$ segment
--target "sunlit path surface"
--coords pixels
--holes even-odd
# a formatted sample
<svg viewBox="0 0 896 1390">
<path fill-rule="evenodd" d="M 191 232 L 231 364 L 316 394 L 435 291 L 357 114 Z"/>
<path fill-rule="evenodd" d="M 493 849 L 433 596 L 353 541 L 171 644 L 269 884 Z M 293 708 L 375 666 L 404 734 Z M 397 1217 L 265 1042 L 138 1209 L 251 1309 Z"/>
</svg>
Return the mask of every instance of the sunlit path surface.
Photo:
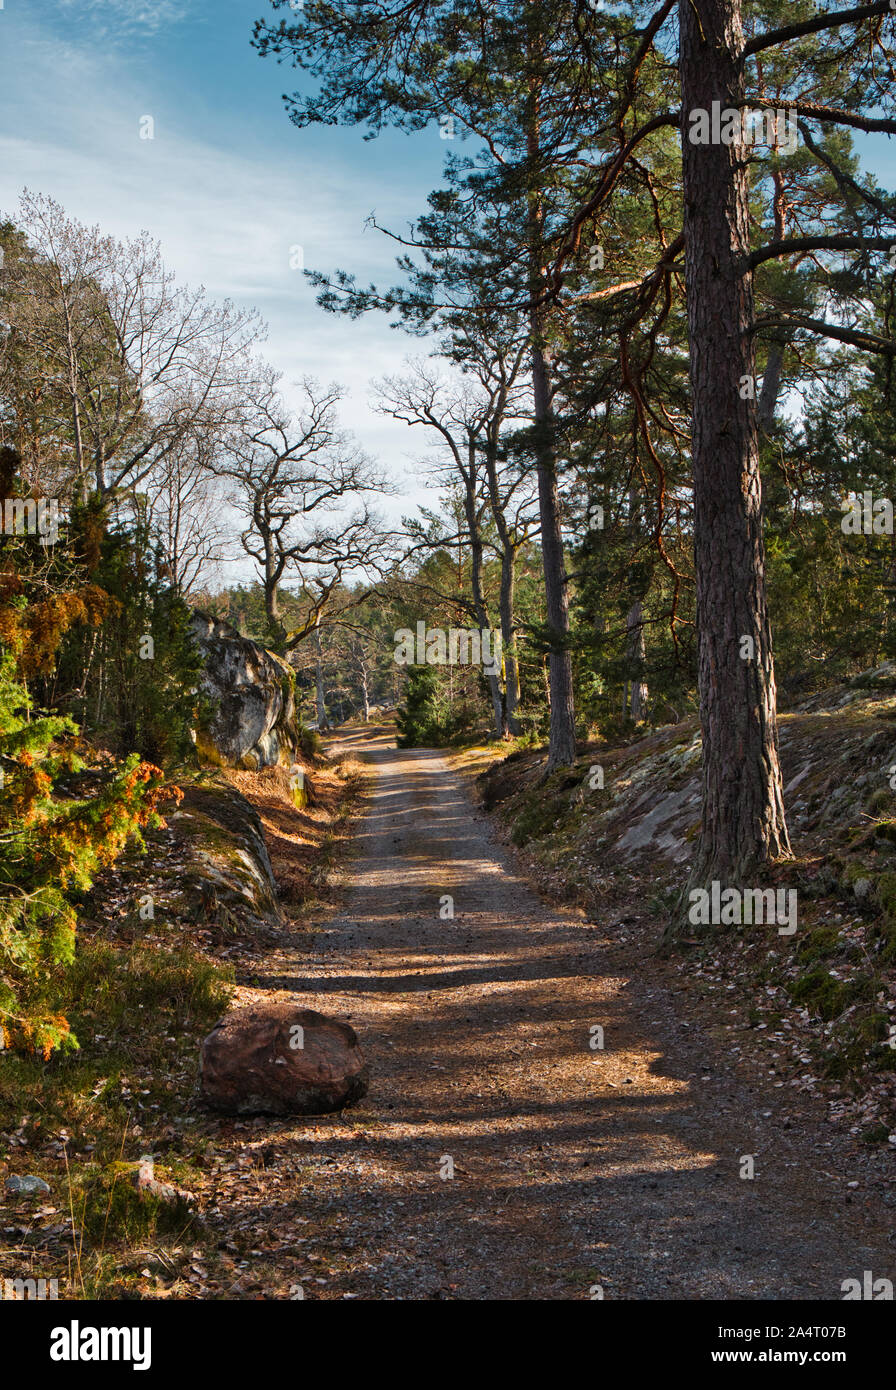
<svg viewBox="0 0 896 1390">
<path fill-rule="evenodd" d="M 308 952 L 278 954 L 259 983 L 353 1024 L 372 1064 L 371 1094 L 341 1117 L 277 1126 L 274 1149 L 297 1179 L 288 1197 L 259 1190 L 259 1220 L 277 1237 L 308 1297 L 532 1299 L 605 1298 L 835 1298 L 854 1269 L 889 1267 L 888 1227 L 874 1235 L 870 1211 L 842 1203 L 842 1187 L 825 1176 L 826 1158 L 791 1151 L 789 1136 L 702 1040 L 677 1024 L 671 997 L 621 970 L 604 927 L 545 905 L 514 869 L 443 755 L 429 750 L 397 751 L 390 734 L 345 734 L 340 745 L 364 753 L 374 771 L 342 911 L 317 931 Z M 742 1154 L 756 1155 L 757 1180 L 740 1178 Z"/>
</svg>

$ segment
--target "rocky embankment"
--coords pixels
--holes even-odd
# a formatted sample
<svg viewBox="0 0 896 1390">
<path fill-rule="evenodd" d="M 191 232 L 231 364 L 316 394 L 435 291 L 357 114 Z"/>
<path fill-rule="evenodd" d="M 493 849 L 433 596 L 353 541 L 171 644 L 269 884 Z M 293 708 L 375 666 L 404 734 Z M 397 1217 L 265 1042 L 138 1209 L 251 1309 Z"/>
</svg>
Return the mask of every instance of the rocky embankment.
<svg viewBox="0 0 896 1390">
<path fill-rule="evenodd" d="M 194 636 L 205 661 L 202 688 L 207 709 L 195 732 L 201 769 L 180 781 L 181 801 L 165 814 L 166 826 L 147 835 L 148 854 L 128 853 L 105 878 L 100 889 L 112 911 L 119 915 L 131 911 L 189 929 L 208 927 L 214 940 L 269 932 L 281 925 L 282 913 L 276 876 L 261 819 L 271 805 L 280 805 L 284 816 L 306 805 L 313 794 L 311 760 L 302 753 L 302 730 L 296 717 L 293 671 L 284 660 L 239 634 L 227 624 L 197 612 L 193 622 Z"/>
</svg>

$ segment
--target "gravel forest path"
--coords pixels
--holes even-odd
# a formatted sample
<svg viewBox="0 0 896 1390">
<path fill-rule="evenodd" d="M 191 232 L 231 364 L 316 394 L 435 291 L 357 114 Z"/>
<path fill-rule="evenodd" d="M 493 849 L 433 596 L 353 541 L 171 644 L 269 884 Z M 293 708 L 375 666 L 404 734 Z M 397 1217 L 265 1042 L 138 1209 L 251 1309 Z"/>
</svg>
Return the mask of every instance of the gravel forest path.
<svg viewBox="0 0 896 1390">
<path fill-rule="evenodd" d="M 372 1069 L 370 1095 L 355 1109 L 317 1121 L 280 1123 L 265 1138 L 272 1185 L 261 1171 L 254 1213 L 271 1237 L 281 1279 L 302 1283 L 305 1298 L 550 1300 L 601 1297 L 640 1299 L 839 1299 L 844 1278 L 895 1274 L 894 1213 L 854 1167 L 863 1157 L 827 1127 L 820 1107 L 737 1074 L 699 1028 L 681 1022 L 671 990 L 621 952 L 610 927 L 545 904 L 516 870 L 445 757 L 430 750 L 396 751 L 393 732 L 347 731 L 335 746 L 364 758 L 372 775 L 339 913 L 319 928 L 307 953 L 283 951 L 260 966 L 258 983 L 269 998 L 281 991 L 355 1026 Z M 754 1155 L 755 1178 L 741 1177 L 743 1155 Z"/>
</svg>

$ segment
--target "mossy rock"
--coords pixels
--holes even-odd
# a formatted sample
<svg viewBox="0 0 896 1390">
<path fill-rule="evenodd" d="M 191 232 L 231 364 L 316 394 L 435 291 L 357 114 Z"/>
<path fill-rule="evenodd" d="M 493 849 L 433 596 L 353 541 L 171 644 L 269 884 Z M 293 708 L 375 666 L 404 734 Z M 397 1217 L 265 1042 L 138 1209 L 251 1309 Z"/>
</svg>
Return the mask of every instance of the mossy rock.
<svg viewBox="0 0 896 1390">
<path fill-rule="evenodd" d="M 296 673 L 291 669 L 282 669 L 280 677 L 281 693 L 285 704 L 296 695 Z"/>
<path fill-rule="evenodd" d="M 815 899 L 835 894 L 840 884 L 844 869 L 843 864 L 835 859 L 822 865 L 815 874 L 802 876 L 799 884 L 801 895 L 808 899 Z"/>
<path fill-rule="evenodd" d="M 217 766 L 238 767 L 251 770 L 292 761 L 300 739 L 295 708 L 295 672 L 283 658 L 242 636 L 225 621 L 195 610 L 190 628 L 203 658 L 202 690 L 214 710 L 195 731 L 197 749 L 201 758 Z"/>
<path fill-rule="evenodd" d="M 846 864 L 839 881 L 839 886 L 841 891 L 852 897 L 854 884 L 864 878 L 874 881 L 875 875 L 863 862 L 857 860 Z"/>
<path fill-rule="evenodd" d="M 169 816 L 169 826 L 186 854 L 187 862 L 180 876 L 180 889 L 194 901 L 192 916 L 197 915 L 206 898 L 214 899 L 251 928 L 279 923 L 280 913 L 276 885 L 260 819 L 256 810 L 236 788 L 218 775 L 201 786 L 187 787 L 180 808 Z"/>
</svg>

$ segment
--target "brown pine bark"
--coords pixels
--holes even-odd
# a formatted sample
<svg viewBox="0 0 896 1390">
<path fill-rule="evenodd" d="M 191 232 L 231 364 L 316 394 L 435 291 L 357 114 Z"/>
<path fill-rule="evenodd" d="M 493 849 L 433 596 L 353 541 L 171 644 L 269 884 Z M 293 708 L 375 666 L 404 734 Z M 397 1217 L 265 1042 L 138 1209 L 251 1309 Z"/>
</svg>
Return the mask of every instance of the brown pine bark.
<svg viewBox="0 0 896 1390">
<path fill-rule="evenodd" d="M 550 727 L 547 771 L 573 763 L 576 754 L 575 721 L 571 654 L 565 643 L 569 633 L 569 599 L 561 530 L 555 453 L 552 445 L 553 423 L 547 369 L 543 352 L 535 335 L 539 329 L 533 325 L 532 368 L 535 425 L 538 438 L 537 453 L 537 474 L 547 623 L 558 645 L 549 653 L 550 693 Z"/>
<path fill-rule="evenodd" d="M 477 506 L 477 486 L 476 435 L 471 432 L 468 439 L 468 467 L 462 471 L 464 482 L 464 508 L 471 549 L 471 583 L 475 613 L 482 633 L 488 631 L 491 627 L 484 595 L 482 578 L 483 568 L 483 546 L 480 515 Z M 497 738 L 503 737 L 506 730 L 504 703 L 499 672 L 493 672 L 486 675 L 492 702 L 494 730 Z"/>
<path fill-rule="evenodd" d="M 505 547 L 501 554 L 500 617 L 505 674 L 505 691 L 504 700 L 507 735 L 517 736 L 521 730 L 517 712 L 520 700 L 519 669 L 516 648 L 514 614 L 515 549 Z"/>
<path fill-rule="evenodd" d="M 569 597 L 561 530 L 554 419 L 542 312 L 538 304 L 546 273 L 543 203 L 534 183 L 528 194 L 528 251 L 531 304 L 530 315 L 530 352 L 536 449 L 536 460 L 547 624 L 555 644 L 549 654 L 550 725 L 547 773 L 575 762 L 576 748 L 572 661 L 567 641 L 569 633 Z M 530 106 L 527 131 L 527 153 L 531 171 L 537 170 L 540 156 L 539 83 L 533 79 L 530 83 Z"/>
<path fill-rule="evenodd" d="M 756 411 L 751 391 L 742 391 L 743 379 L 754 376 L 752 277 L 743 260 L 749 247 L 747 151 L 740 143 L 691 144 L 689 112 L 742 106 L 744 100 L 743 43 L 740 0 L 680 0 L 680 20 L 685 257 L 693 415 L 693 457 L 700 714 L 703 734 L 703 817 L 692 882 L 742 879 L 774 858 L 789 854 L 777 744 L 775 680 L 767 605 Z"/>
<path fill-rule="evenodd" d="M 517 712 L 520 701 L 519 671 L 515 635 L 514 599 L 516 558 L 518 546 L 514 544 L 501 501 L 496 456 L 497 440 L 492 438 L 486 451 L 486 463 L 491 511 L 500 542 L 500 564 L 501 570 L 499 607 L 505 677 L 504 686 L 504 709 L 505 737 L 517 736 L 521 730 Z"/>
<path fill-rule="evenodd" d="M 646 659 L 646 645 L 643 622 L 643 605 L 639 599 L 631 607 L 627 616 L 627 654 L 632 674 L 629 714 L 633 722 L 638 723 L 646 718 L 648 693 L 647 684 L 641 677 Z"/>
</svg>

